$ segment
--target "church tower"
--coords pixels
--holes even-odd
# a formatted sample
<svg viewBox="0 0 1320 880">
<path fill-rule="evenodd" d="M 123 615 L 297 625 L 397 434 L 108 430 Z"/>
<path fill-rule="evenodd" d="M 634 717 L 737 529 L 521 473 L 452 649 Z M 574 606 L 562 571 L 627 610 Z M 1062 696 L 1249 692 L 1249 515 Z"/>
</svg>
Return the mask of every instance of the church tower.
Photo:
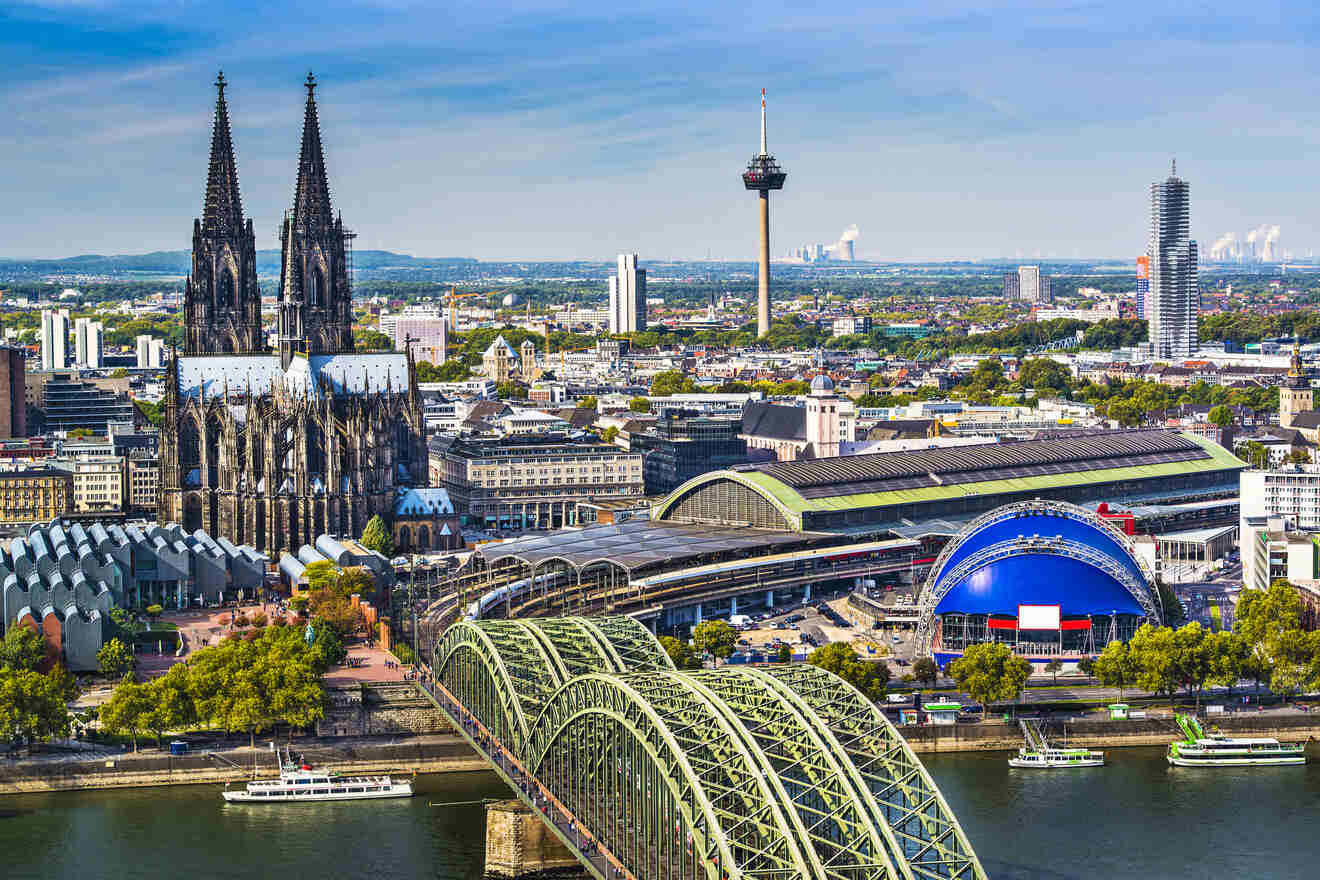
<svg viewBox="0 0 1320 880">
<path fill-rule="evenodd" d="M 194 220 L 192 270 L 185 287 L 185 355 L 252 353 L 264 351 L 261 317 L 261 300 L 255 264 L 256 250 L 252 220 L 243 217 L 225 93 L 226 82 L 221 72 L 216 81 L 217 95 L 207 186 L 202 218 Z"/>
<path fill-rule="evenodd" d="M 287 369 L 294 355 L 353 352 L 351 290 L 344 241 L 352 236 L 332 211 L 314 94 L 316 81 L 310 72 L 306 81 L 307 98 L 297 181 L 292 211 L 286 214 L 281 231 L 282 264 L 279 297 L 279 344 L 282 365 Z"/>
<path fill-rule="evenodd" d="M 823 372 L 812 379 L 806 401 L 805 433 L 815 458 L 830 458 L 840 456 L 840 432 L 839 401 L 835 394 L 833 381 Z"/>
<path fill-rule="evenodd" d="M 1313 409 L 1314 394 L 1309 381 L 1305 375 L 1301 359 L 1299 345 L 1295 342 L 1287 378 L 1279 390 L 1279 423 L 1282 428 L 1292 428 L 1298 414 Z"/>
</svg>

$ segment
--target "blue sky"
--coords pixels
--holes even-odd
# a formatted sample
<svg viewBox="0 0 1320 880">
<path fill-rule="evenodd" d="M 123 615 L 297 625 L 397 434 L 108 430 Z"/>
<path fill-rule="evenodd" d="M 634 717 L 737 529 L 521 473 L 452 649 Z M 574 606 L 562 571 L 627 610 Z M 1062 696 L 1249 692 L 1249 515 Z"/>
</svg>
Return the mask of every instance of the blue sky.
<svg viewBox="0 0 1320 880">
<path fill-rule="evenodd" d="M 918 4 L 674 3 L 230 3 L 56 1 L 0 5 L 0 108 L 0 257 L 42 257 L 187 248 L 203 195 L 216 69 L 225 70 L 245 209 L 255 220 L 259 247 L 275 247 L 278 220 L 292 197 L 306 71 L 315 70 L 334 204 L 359 234 L 356 247 L 477 258 L 604 259 L 625 250 L 650 258 L 753 258 L 756 250 L 755 201 L 736 177 L 756 147 L 759 88 L 770 91 L 770 146 L 789 172 L 788 185 L 772 204 L 772 251 L 835 238 L 849 223 L 859 225 L 858 254 L 878 258 L 1132 256 L 1144 249 L 1149 182 L 1165 174 L 1172 155 L 1192 187 L 1194 232 L 1205 248 L 1222 232 L 1278 223 L 1283 248 L 1302 256 L 1320 246 L 1320 178 L 1315 174 L 1318 12 L 1307 3 L 1206 4 L 1202 3 L 930 2 Z"/>
</svg>

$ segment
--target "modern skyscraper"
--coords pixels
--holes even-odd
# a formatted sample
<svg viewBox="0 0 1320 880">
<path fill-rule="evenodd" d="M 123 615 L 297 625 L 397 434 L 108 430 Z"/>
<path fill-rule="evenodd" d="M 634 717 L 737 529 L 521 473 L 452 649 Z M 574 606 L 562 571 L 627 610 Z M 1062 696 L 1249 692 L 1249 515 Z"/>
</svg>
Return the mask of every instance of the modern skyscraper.
<svg viewBox="0 0 1320 880">
<path fill-rule="evenodd" d="M 762 89 L 761 106 L 761 128 L 760 151 L 750 162 L 742 177 L 746 189 L 759 192 L 760 214 L 760 237 L 757 322 L 759 337 L 769 332 L 771 315 L 769 286 L 770 282 L 769 247 L 769 191 L 782 189 L 786 179 L 786 174 L 769 153 L 767 146 L 765 89 Z"/>
<path fill-rule="evenodd" d="M 75 362 L 78 366 L 90 369 L 100 369 L 103 364 L 102 358 L 103 346 L 103 324 L 86 317 L 81 317 L 75 320 Z"/>
<path fill-rule="evenodd" d="M 1177 177 L 1175 160 L 1168 179 L 1151 183 L 1151 223 L 1148 249 L 1150 280 L 1146 309 L 1149 330 L 1148 337 L 1152 355 L 1157 358 L 1180 359 L 1190 357 L 1197 346 L 1199 309 L 1198 254 L 1196 242 L 1190 239 L 1190 188 L 1187 182 Z"/>
<path fill-rule="evenodd" d="M 0 346 L 0 439 L 26 436 L 25 352 L 22 348 L 7 346 Z"/>
<path fill-rule="evenodd" d="M 1004 299 L 1008 301 L 1016 301 L 1021 298 L 1020 279 L 1018 272 L 1014 271 L 1005 273 L 1003 277 L 1003 291 Z"/>
<path fill-rule="evenodd" d="M 1040 301 L 1040 282 L 1041 278 L 1039 266 L 1019 266 L 1018 270 L 1019 280 L 1019 299 L 1034 303 Z"/>
<path fill-rule="evenodd" d="M 646 330 L 646 271 L 637 266 L 637 254 L 619 254 L 617 258 L 617 272 L 609 278 L 609 293 L 610 333 L 640 332 Z"/>
<path fill-rule="evenodd" d="M 69 313 L 67 309 L 43 310 L 41 314 L 40 343 L 43 370 L 62 369 L 69 367 L 68 355 L 69 335 L 70 328 Z"/>
<path fill-rule="evenodd" d="M 1136 305 L 1136 314 L 1139 319 L 1146 319 L 1146 304 L 1149 296 L 1150 286 L 1150 259 L 1148 255 L 1144 255 L 1137 258 Z"/>
</svg>

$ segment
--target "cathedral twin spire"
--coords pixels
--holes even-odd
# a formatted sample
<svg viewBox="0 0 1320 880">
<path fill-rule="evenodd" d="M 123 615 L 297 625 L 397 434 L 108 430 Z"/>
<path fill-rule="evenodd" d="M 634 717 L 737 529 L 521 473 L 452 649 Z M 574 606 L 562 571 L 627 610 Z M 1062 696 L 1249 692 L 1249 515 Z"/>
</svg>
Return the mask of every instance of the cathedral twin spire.
<svg viewBox="0 0 1320 880">
<path fill-rule="evenodd" d="M 222 72 L 216 79 L 217 96 L 203 217 L 194 224 L 193 269 L 185 289 L 185 355 L 266 352 L 255 263 L 256 248 L 251 220 L 243 217 L 225 90 L 227 84 Z M 294 354 L 340 353 L 353 351 L 351 294 L 345 249 L 346 234 L 341 219 L 333 217 L 314 92 L 316 81 L 309 72 L 306 83 L 307 99 L 293 209 L 284 218 L 281 230 L 281 267 L 279 324 L 280 352 L 286 369 Z"/>
</svg>

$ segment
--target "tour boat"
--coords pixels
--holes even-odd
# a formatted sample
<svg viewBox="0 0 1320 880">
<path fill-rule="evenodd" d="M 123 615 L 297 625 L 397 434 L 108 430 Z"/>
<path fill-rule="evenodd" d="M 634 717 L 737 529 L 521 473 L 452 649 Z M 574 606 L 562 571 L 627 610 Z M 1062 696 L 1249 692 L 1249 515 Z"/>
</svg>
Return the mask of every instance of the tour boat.
<svg viewBox="0 0 1320 880">
<path fill-rule="evenodd" d="M 1009 766 L 1016 768 L 1032 768 L 1047 769 L 1104 766 L 1104 753 L 1083 748 L 1059 748 L 1050 745 L 1038 722 L 1023 719 L 1019 722 L 1027 745 L 1019 749 L 1017 755 L 1009 759 Z"/>
<path fill-rule="evenodd" d="M 389 775 L 347 776 L 314 770 L 308 763 L 281 759 L 279 780 L 254 780 L 247 783 L 244 790 L 230 790 L 228 782 L 221 796 L 228 802 L 307 802 L 411 797 L 413 793 L 412 781 L 394 781 Z"/>
<path fill-rule="evenodd" d="M 1202 766 L 1266 765 L 1297 765 L 1306 763 L 1305 743 L 1282 743 L 1273 738 L 1248 738 L 1230 737 L 1217 730 L 1206 733 L 1195 717 L 1181 714 L 1175 717 L 1186 738 L 1172 743 L 1168 747 L 1167 760 L 1170 765 L 1187 767 Z"/>
</svg>

